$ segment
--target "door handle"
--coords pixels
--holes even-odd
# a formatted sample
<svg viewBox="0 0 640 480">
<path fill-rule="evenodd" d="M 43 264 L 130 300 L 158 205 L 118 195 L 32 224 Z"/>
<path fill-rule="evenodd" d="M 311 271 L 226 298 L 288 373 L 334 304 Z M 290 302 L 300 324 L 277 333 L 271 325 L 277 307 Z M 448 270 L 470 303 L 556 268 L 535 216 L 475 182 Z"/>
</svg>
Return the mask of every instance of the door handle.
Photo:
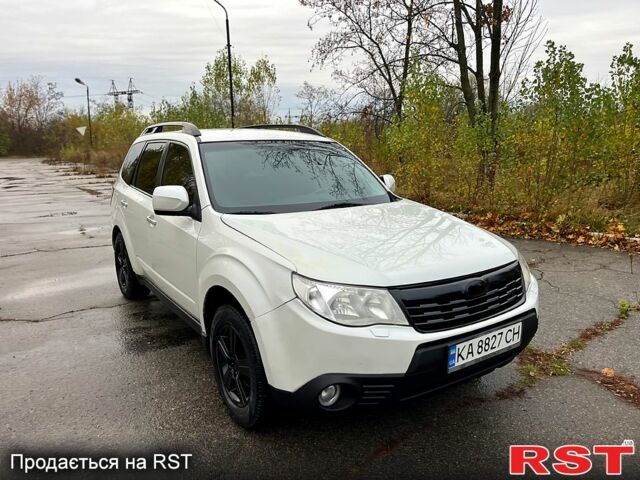
<svg viewBox="0 0 640 480">
<path fill-rule="evenodd" d="M 120 203 L 123 208 L 127 208 L 128 207 L 128 203 L 124 200 L 120 200 Z"/>
<path fill-rule="evenodd" d="M 157 225 L 157 221 L 153 218 L 151 216 L 147 216 L 146 219 L 148 223 L 152 226 L 156 226 Z"/>
</svg>

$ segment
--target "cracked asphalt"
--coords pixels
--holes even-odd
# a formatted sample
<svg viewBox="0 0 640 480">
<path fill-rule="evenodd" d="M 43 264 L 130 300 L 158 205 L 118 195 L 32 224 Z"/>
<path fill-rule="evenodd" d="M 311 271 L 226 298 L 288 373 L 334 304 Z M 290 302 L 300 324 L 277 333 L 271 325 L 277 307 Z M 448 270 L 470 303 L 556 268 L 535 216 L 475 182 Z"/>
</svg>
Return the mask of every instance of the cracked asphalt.
<svg viewBox="0 0 640 480">
<path fill-rule="evenodd" d="M 549 377 L 535 384 L 521 397 L 499 400 L 495 393 L 520 379 L 515 362 L 485 377 L 409 403 L 370 410 L 356 410 L 336 415 L 306 414 L 280 411 L 265 430 L 249 434 L 231 423 L 214 388 L 210 363 L 197 335 L 154 298 L 134 303 L 123 300 L 116 285 L 110 242 L 109 205 L 112 178 L 73 174 L 70 165 L 45 165 L 38 159 L 0 159 L 0 470 L 0 477 L 22 477 L 8 470 L 8 455 L 19 451 L 35 454 L 143 454 L 174 451 L 193 454 L 193 467 L 186 472 L 168 473 L 168 478 L 507 478 L 509 444 L 540 444 L 552 449 L 563 444 L 620 444 L 626 439 L 640 441 L 640 409 L 616 396 L 588 376 Z M 541 312 L 540 329 L 532 344 L 551 351 L 597 322 L 615 319 L 618 299 L 640 301 L 640 260 L 623 253 L 535 241 L 514 240 L 540 279 Z M 595 339 L 569 360 L 573 368 L 599 371 L 605 366 L 640 383 L 640 318 L 636 313 L 617 329 Z M 640 475 L 640 455 L 624 459 L 624 479 Z M 603 462 L 595 458 L 591 478 L 604 477 Z"/>
</svg>

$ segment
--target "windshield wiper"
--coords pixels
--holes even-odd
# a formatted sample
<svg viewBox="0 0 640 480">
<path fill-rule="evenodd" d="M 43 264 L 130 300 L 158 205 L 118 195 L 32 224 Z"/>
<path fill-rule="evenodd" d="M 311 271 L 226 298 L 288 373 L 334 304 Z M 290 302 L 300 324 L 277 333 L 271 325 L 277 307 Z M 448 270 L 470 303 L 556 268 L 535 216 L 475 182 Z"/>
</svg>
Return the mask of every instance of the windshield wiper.
<svg viewBox="0 0 640 480">
<path fill-rule="evenodd" d="M 335 203 L 324 206 L 317 209 L 315 210 L 322 210 L 339 208 L 343 208 L 360 206 L 367 205 L 362 203 L 346 202 L 338 202 L 340 203 Z"/>
</svg>

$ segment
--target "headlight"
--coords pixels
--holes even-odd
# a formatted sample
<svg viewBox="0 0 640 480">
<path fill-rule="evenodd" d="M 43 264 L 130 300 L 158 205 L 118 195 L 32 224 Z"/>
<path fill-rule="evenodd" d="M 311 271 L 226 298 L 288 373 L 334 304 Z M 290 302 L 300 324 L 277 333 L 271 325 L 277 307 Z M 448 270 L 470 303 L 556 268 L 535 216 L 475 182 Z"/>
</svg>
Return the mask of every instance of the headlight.
<svg viewBox="0 0 640 480">
<path fill-rule="evenodd" d="M 408 325 L 406 318 L 399 306 L 387 290 L 323 283 L 306 278 L 293 273 L 292 279 L 294 291 L 300 300 L 315 313 L 333 322 L 348 326 L 364 326 L 380 324 Z"/>
<path fill-rule="evenodd" d="M 524 281 L 525 292 L 528 291 L 529 286 L 531 282 L 531 273 L 528 265 L 526 260 L 522 254 L 518 251 L 518 259 L 521 269 Z"/>
</svg>

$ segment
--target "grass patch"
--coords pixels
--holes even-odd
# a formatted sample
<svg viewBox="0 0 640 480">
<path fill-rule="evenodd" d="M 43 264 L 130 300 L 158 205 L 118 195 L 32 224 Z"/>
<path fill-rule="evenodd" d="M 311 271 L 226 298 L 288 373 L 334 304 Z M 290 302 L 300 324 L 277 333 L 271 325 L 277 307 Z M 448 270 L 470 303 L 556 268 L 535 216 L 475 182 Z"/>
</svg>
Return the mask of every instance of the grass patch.
<svg viewBox="0 0 640 480">
<path fill-rule="evenodd" d="M 549 376 L 565 376 L 571 372 L 567 359 L 567 355 L 561 352 L 549 352 L 533 347 L 529 347 L 522 352 L 519 358 L 520 364 L 520 372 L 532 378 L 538 379 Z"/>
<path fill-rule="evenodd" d="M 567 348 L 574 352 L 580 351 L 587 347 L 587 342 L 585 339 L 581 338 L 577 338 L 572 340 L 566 344 Z"/>
<path fill-rule="evenodd" d="M 620 299 L 618 303 L 619 309 L 619 318 L 624 319 L 628 318 L 630 312 L 640 311 L 640 303 L 633 303 L 628 301 L 624 299 Z"/>
<path fill-rule="evenodd" d="M 505 399 L 523 396 L 526 390 L 545 377 L 556 376 L 565 376 L 571 374 L 571 369 L 568 360 L 568 355 L 558 352 L 548 352 L 529 345 L 518 357 L 518 366 L 519 380 L 515 383 L 495 393 L 499 399 Z"/>
<path fill-rule="evenodd" d="M 579 336 L 563 344 L 554 351 L 550 352 L 531 346 L 524 349 L 517 358 L 519 377 L 518 381 L 497 392 L 496 396 L 501 399 L 506 399 L 524 396 L 526 390 L 545 377 L 570 375 L 572 371 L 569 360 L 573 353 L 584 350 L 590 341 L 595 338 L 600 337 L 622 325 L 631 311 L 640 311 L 640 304 L 632 303 L 625 300 L 619 300 L 619 315 L 615 320 L 599 322 L 583 330 Z M 605 381 L 604 385 L 611 390 L 615 388 Z M 620 381 L 626 383 L 626 378 Z"/>
</svg>

